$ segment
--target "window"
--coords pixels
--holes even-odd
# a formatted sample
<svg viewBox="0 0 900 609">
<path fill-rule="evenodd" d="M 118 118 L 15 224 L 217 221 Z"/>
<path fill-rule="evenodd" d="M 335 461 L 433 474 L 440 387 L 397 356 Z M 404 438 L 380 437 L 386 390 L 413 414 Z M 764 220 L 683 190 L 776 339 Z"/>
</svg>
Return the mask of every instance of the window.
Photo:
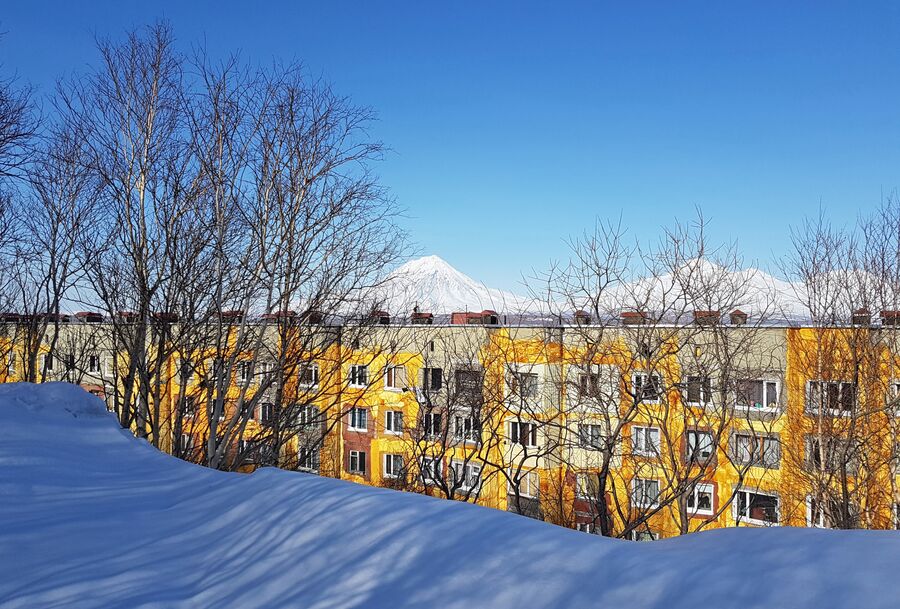
<svg viewBox="0 0 900 609">
<path fill-rule="evenodd" d="M 840 416 L 850 415 L 853 411 L 857 392 L 855 383 L 843 382 L 808 381 L 807 386 L 807 411 L 813 413 L 822 412 L 829 415 Z"/>
<path fill-rule="evenodd" d="M 578 424 L 579 447 L 591 450 L 601 450 L 605 448 L 605 436 L 603 432 L 603 426 L 596 424 Z"/>
<path fill-rule="evenodd" d="M 423 479 L 426 483 L 436 482 L 442 480 L 442 463 L 440 459 L 436 458 L 430 458 L 426 457 L 421 460 L 420 468 Z"/>
<path fill-rule="evenodd" d="M 47 353 L 41 356 L 41 368 L 48 372 L 53 370 L 54 363 L 54 359 L 52 354 Z"/>
<path fill-rule="evenodd" d="M 367 431 L 367 409 L 355 407 L 350 410 L 350 422 L 349 429 L 356 431 Z"/>
<path fill-rule="evenodd" d="M 853 443 L 846 439 L 829 436 L 822 438 L 815 436 L 806 436 L 806 459 L 807 467 L 815 470 L 831 472 L 837 472 L 843 469 L 852 470 L 856 469 L 857 461 Z"/>
<path fill-rule="evenodd" d="M 745 380 L 737 381 L 736 394 L 736 405 L 749 411 L 772 412 L 777 410 L 779 398 L 779 389 L 777 381 L 767 380 Z"/>
<path fill-rule="evenodd" d="M 706 483 L 697 483 L 687 497 L 687 507 L 689 514 L 697 516 L 712 516 L 714 512 L 714 485 Z"/>
<path fill-rule="evenodd" d="M 368 384 L 368 366 L 364 365 L 351 365 L 350 367 L 349 382 L 350 386 L 357 387 L 366 387 Z"/>
<path fill-rule="evenodd" d="M 688 376 L 685 385 L 685 399 L 687 403 L 699 405 L 710 403 L 712 395 L 710 378 L 698 376 Z"/>
<path fill-rule="evenodd" d="M 385 431 L 394 434 L 401 434 L 403 430 L 403 415 L 402 411 L 387 411 L 385 414 Z"/>
<path fill-rule="evenodd" d="M 589 522 L 577 522 L 576 525 L 576 530 L 587 533 L 591 534 L 595 533 L 594 524 Z"/>
<path fill-rule="evenodd" d="M 588 374 L 580 374 L 578 377 L 578 398 L 595 398 L 600 396 L 600 390 L 599 375 L 592 373 Z"/>
<path fill-rule="evenodd" d="M 522 400 L 535 399 L 538 395 L 538 376 L 536 373 L 512 371 L 509 379 L 511 395 Z"/>
<path fill-rule="evenodd" d="M 194 436 L 190 434 L 181 434 L 179 441 L 179 448 L 182 455 L 188 455 L 193 453 L 194 447 Z"/>
<path fill-rule="evenodd" d="M 428 392 L 433 392 L 440 391 L 442 387 L 443 377 L 443 372 L 441 368 L 427 367 L 422 369 L 422 389 Z"/>
<path fill-rule="evenodd" d="M 434 438 L 439 437 L 442 433 L 442 417 L 440 413 L 426 413 L 423 417 L 423 421 L 424 433 L 426 438 Z"/>
<path fill-rule="evenodd" d="M 750 433 L 734 433 L 734 458 L 740 464 L 771 468 L 778 468 L 780 464 L 781 452 L 780 440 L 778 434 L 757 435 Z"/>
<path fill-rule="evenodd" d="M 456 415 L 454 418 L 454 438 L 459 441 L 470 442 L 476 442 L 480 441 L 480 426 L 477 422 L 474 417 L 468 416 Z"/>
<path fill-rule="evenodd" d="M 320 466 L 320 459 L 318 447 L 305 447 L 300 449 L 298 457 L 298 468 L 302 470 L 311 471 L 318 471 Z"/>
<path fill-rule="evenodd" d="M 637 508 L 653 508 L 658 506 L 660 491 L 660 485 L 658 480 L 652 479 L 635 478 L 632 482 L 632 507 Z"/>
<path fill-rule="evenodd" d="M 352 450 L 349 454 L 349 461 L 348 472 L 363 475 L 366 473 L 366 453 L 363 451 L 358 451 Z"/>
<path fill-rule="evenodd" d="M 515 487 L 518 486 L 519 496 L 526 498 L 535 498 L 539 497 L 540 479 L 538 472 L 532 471 L 525 472 L 521 471 L 517 473 L 515 469 L 511 469 L 508 473 L 508 494 L 515 495 Z"/>
<path fill-rule="evenodd" d="M 101 368 L 100 363 L 100 356 L 94 353 L 88 355 L 88 373 L 95 374 L 99 373 Z"/>
<path fill-rule="evenodd" d="M 779 497 L 775 494 L 752 490 L 740 489 L 737 494 L 734 504 L 734 516 L 736 520 L 760 525 L 777 525 L 779 521 Z"/>
<path fill-rule="evenodd" d="M 599 481 L 597 473 L 586 472 L 576 474 L 576 496 L 580 499 L 594 501 L 598 501 L 599 489 Z"/>
<path fill-rule="evenodd" d="M 249 382 L 252 377 L 252 370 L 253 366 L 252 362 L 246 361 L 241 361 L 237 363 L 238 377 L 240 384 L 245 384 Z"/>
<path fill-rule="evenodd" d="M 634 455 L 649 456 L 658 456 L 660 452 L 660 432 L 659 428 L 638 426 L 632 426 L 632 451 Z"/>
<path fill-rule="evenodd" d="M 453 461 L 451 467 L 454 478 L 454 486 L 464 491 L 470 491 L 478 489 L 480 485 L 480 480 L 481 466 L 471 463 L 466 463 L 459 461 Z"/>
<path fill-rule="evenodd" d="M 320 422 L 320 413 L 318 407 L 308 404 L 300 406 L 298 414 L 298 419 L 297 421 L 300 426 L 307 427 L 312 427 Z"/>
<path fill-rule="evenodd" d="M 180 383 L 187 384 L 193 381 L 194 369 L 193 365 L 190 361 L 182 358 L 179 362 L 179 372 Z"/>
<path fill-rule="evenodd" d="M 632 530 L 626 535 L 627 539 L 640 542 L 647 541 L 654 541 L 658 539 L 659 535 L 649 530 Z"/>
<path fill-rule="evenodd" d="M 182 408 L 183 416 L 187 418 L 194 418 L 199 410 L 198 405 L 198 399 L 194 396 L 183 396 Z"/>
<path fill-rule="evenodd" d="M 10 376 L 16 375 L 16 366 L 17 362 L 16 358 L 16 354 L 13 350 L 9 354 L 8 365 L 7 369 Z"/>
<path fill-rule="evenodd" d="M 509 442 L 513 444 L 519 444 L 526 447 L 537 447 L 537 427 L 536 423 L 517 421 L 509 421 Z"/>
<path fill-rule="evenodd" d="M 384 457 L 383 478 L 400 478 L 403 474 L 403 456 L 398 454 L 385 454 Z"/>
<path fill-rule="evenodd" d="M 385 388 L 393 390 L 400 390 L 405 389 L 407 385 L 406 376 L 406 370 L 404 366 L 388 366 L 385 370 Z"/>
<path fill-rule="evenodd" d="M 319 383 L 319 368 L 317 364 L 313 363 L 304 363 L 299 367 L 298 374 L 298 384 L 303 387 L 316 387 Z M 353 367 L 351 367 L 351 377 L 353 373 Z"/>
<path fill-rule="evenodd" d="M 828 521 L 825 508 L 812 496 L 807 496 L 806 501 L 806 521 L 807 527 L 824 528 L 832 528 L 827 525 Z"/>
<path fill-rule="evenodd" d="M 715 444 L 712 432 L 693 430 L 686 431 L 686 462 L 690 463 L 707 464 L 712 461 L 715 455 Z"/>
<path fill-rule="evenodd" d="M 75 363 L 76 359 L 74 354 L 69 353 L 63 356 L 63 360 L 64 366 L 66 371 L 71 371 L 75 370 Z"/>
<path fill-rule="evenodd" d="M 259 406 L 259 422 L 265 425 L 271 425 L 276 420 L 275 404 L 270 402 L 261 402 Z"/>
<path fill-rule="evenodd" d="M 660 376 L 654 373 L 649 373 L 641 372 L 633 374 L 632 379 L 633 392 L 636 399 L 643 402 L 658 402 L 662 395 L 662 384 Z"/>
<path fill-rule="evenodd" d="M 455 371 L 454 376 L 460 403 L 475 406 L 480 405 L 482 400 L 483 388 L 482 376 L 480 372 L 476 370 L 470 370 L 462 369 Z"/>
</svg>

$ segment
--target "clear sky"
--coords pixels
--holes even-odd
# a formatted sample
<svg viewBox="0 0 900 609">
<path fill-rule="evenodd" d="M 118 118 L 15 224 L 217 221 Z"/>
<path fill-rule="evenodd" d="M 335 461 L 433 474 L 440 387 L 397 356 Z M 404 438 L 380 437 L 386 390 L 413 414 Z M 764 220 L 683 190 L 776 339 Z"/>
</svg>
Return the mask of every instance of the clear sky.
<svg viewBox="0 0 900 609">
<path fill-rule="evenodd" d="M 213 54 L 239 49 L 249 60 L 302 59 L 313 73 L 326 75 L 338 91 L 376 109 L 381 118 L 373 131 L 393 150 L 378 170 L 409 216 L 407 225 L 423 253 L 435 253 L 475 278 L 498 288 L 516 289 L 522 273 L 565 255 L 564 238 L 580 232 L 598 217 L 623 218 L 637 238 L 650 239 L 675 218 L 686 218 L 700 205 L 711 219 L 714 238 L 738 239 L 749 261 L 768 269 L 786 251 L 790 225 L 824 207 L 838 222 L 851 221 L 900 185 L 900 2 L 441 2 L 127 2 L 6 2 L 0 14 L 2 68 L 48 92 L 56 77 L 96 62 L 93 34 L 118 36 L 127 28 L 166 17 L 184 49 L 203 40 Z"/>
</svg>

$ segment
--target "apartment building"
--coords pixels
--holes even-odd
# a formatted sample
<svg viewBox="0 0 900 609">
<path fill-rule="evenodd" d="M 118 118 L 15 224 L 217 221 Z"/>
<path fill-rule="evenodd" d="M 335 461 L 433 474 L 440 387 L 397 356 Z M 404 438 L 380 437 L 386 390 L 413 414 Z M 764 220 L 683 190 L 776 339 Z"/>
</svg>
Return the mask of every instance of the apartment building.
<svg viewBox="0 0 900 609">
<path fill-rule="evenodd" d="M 493 311 L 436 316 L 418 310 L 400 319 L 378 310 L 369 319 L 336 323 L 320 315 L 299 317 L 287 312 L 253 318 L 231 311 L 215 345 L 208 336 L 184 341 L 177 318 L 157 317 L 142 357 L 157 361 L 151 378 L 128 373 L 135 368 L 120 335 L 122 326 L 89 312 L 59 319 L 36 347 L 21 329 L 29 322 L 11 314 L 0 318 L 0 381 L 30 379 L 71 381 L 106 399 L 112 411 L 144 391 L 147 415 L 125 421 L 139 434 L 154 434 L 161 449 L 192 461 L 246 472 L 266 464 L 470 502 L 582 530 L 642 540 L 725 526 L 815 526 L 889 528 L 897 527 L 900 373 L 897 316 L 887 311 L 876 317 L 857 311 L 847 324 L 824 327 L 756 324 L 742 312 L 695 311 L 687 320 L 655 320 L 645 311 L 624 311 L 619 318 L 595 322 L 584 312 L 553 321 L 523 320 L 512 324 Z"/>
</svg>

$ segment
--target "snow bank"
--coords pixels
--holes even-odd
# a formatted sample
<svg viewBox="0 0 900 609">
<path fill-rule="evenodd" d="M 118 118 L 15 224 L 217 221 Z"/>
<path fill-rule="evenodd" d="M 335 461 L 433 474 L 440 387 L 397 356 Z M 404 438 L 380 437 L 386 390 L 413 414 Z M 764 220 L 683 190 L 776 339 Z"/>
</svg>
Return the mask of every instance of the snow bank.
<svg viewBox="0 0 900 609">
<path fill-rule="evenodd" d="M 894 532 L 838 532 L 796 529 L 744 529 L 716 531 L 654 543 L 635 543 L 599 538 L 489 509 L 267 468 L 249 476 L 212 471 L 167 457 L 120 429 L 98 400 L 75 387 L 59 384 L 37 385 L 0 385 L 0 607 L 341 607 L 396 608 L 429 607 L 478 609 L 531 607 L 724 608 L 900 607 L 900 580 L 895 573 L 900 555 L 900 535 Z"/>
</svg>

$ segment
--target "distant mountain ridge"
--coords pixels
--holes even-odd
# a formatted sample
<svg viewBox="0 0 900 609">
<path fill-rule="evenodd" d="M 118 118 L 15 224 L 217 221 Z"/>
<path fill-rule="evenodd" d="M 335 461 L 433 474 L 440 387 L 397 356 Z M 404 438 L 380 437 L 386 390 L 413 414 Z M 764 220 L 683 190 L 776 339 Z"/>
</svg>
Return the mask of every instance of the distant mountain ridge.
<svg viewBox="0 0 900 609">
<path fill-rule="evenodd" d="M 490 287 L 459 271 L 439 256 L 429 255 L 404 263 L 387 276 L 383 293 L 386 308 L 394 315 L 410 312 L 417 306 L 420 311 L 438 314 L 447 314 L 459 311 L 480 311 L 488 309 L 504 313 L 538 313 L 543 307 L 532 299 L 515 293 Z M 701 276 L 712 277 L 744 286 L 745 297 L 739 307 L 751 314 L 765 311 L 769 317 L 788 320 L 808 317 L 805 307 L 796 295 L 802 292 L 793 284 L 754 268 L 733 272 L 706 260 L 690 260 L 676 273 L 693 272 Z M 651 309 L 664 299 L 671 304 L 671 299 L 685 298 L 677 284 L 675 274 L 669 273 L 658 277 L 637 279 L 633 283 L 616 287 L 609 292 L 611 310 L 616 302 L 629 309 L 627 294 L 644 294 Z M 705 309 L 703 302 L 684 306 L 685 310 L 692 308 Z"/>
</svg>

